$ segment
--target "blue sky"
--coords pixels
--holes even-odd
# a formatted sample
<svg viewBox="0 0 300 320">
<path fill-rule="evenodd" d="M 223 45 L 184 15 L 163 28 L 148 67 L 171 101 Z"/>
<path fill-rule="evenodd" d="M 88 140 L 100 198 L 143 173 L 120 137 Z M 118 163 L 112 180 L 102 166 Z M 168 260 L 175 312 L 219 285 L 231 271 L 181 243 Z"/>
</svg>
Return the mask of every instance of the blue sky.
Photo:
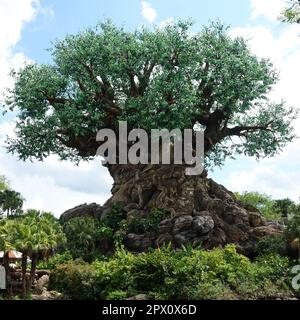
<svg viewBox="0 0 300 320">
<path fill-rule="evenodd" d="M 56 38 L 61 39 L 68 33 L 75 33 L 108 18 L 132 31 L 144 24 L 148 26 L 169 23 L 175 19 L 193 19 L 196 23 L 191 31 L 197 31 L 211 20 L 218 19 L 231 26 L 230 33 L 232 37 L 245 36 L 249 41 L 249 45 L 253 52 L 260 56 L 271 58 L 275 66 L 281 73 L 281 80 L 269 97 L 274 100 L 285 99 L 289 105 L 297 106 L 300 101 L 298 89 L 300 70 L 300 26 L 280 23 L 277 18 L 285 3 L 284 0 L 168 0 L 161 1 L 119 0 L 103 1 L 103 0 L 0 0 L 0 91 L 12 84 L 7 74 L 11 67 L 21 68 L 25 59 L 45 63 L 51 62 L 51 57 L 47 49 Z M 6 154 L 3 145 L 4 135 L 13 133 L 13 115 L 4 117 L 0 116 L 0 174 L 5 174 L 11 182 L 12 187 L 21 192 L 26 199 L 26 206 L 52 211 L 57 215 L 69 208 L 84 202 L 94 202 L 103 203 L 109 196 L 112 181 L 105 169 L 101 167 L 99 159 L 76 167 L 67 162 L 59 163 L 54 155 L 42 163 L 26 163 L 18 162 L 15 157 Z M 300 177 L 299 157 L 300 143 L 296 141 L 283 150 L 282 154 L 272 159 L 266 159 L 259 162 L 240 157 L 236 160 L 228 160 L 222 169 L 217 169 L 209 175 L 233 191 L 255 190 L 267 193 L 275 198 L 289 197 L 297 201 L 300 195 L 298 184 Z M 299 133 L 299 120 L 295 124 Z"/>
</svg>

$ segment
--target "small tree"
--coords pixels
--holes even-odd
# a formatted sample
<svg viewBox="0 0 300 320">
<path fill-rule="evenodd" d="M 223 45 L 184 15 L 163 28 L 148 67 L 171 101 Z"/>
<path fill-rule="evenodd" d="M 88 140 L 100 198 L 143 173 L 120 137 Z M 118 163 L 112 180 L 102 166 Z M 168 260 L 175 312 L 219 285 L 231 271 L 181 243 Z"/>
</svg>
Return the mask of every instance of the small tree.
<svg viewBox="0 0 300 320">
<path fill-rule="evenodd" d="M 9 185 L 8 181 L 5 176 L 1 175 L 0 176 L 0 191 L 4 191 L 3 190 L 9 189 Z"/>
<path fill-rule="evenodd" d="M 37 211 L 36 210 L 32 210 L 25 215 L 12 220 L 8 219 L 3 220 L 0 226 L 0 237 L 2 246 L 6 253 L 9 249 L 14 249 L 22 252 L 22 286 L 23 296 L 26 296 L 30 292 L 36 273 L 36 266 L 39 258 L 43 258 L 48 253 L 58 246 L 63 243 L 65 238 L 59 223 L 51 214 Z M 27 277 L 27 261 L 29 256 L 31 259 L 31 270 L 29 280 Z"/>
<path fill-rule="evenodd" d="M 0 207 L 7 215 L 7 217 L 20 213 L 24 202 L 24 198 L 22 197 L 20 193 L 13 190 L 8 189 L 4 189 L 6 190 L 0 191 Z"/>
<path fill-rule="evenodd" d="M 241 194 L 237 193 L 235 194 L 238 200 L 247 205 L 253 206 L 254 207 L 261 212 L 263 216 L 267 219 L 277 220 L 281 220 L 282 216 L 281 218 L 280 212 L 277 206 L 276 207 L 276 202 L 269 196 L 268 195 L 257 192 L 245 192 Z"/>
</svg>

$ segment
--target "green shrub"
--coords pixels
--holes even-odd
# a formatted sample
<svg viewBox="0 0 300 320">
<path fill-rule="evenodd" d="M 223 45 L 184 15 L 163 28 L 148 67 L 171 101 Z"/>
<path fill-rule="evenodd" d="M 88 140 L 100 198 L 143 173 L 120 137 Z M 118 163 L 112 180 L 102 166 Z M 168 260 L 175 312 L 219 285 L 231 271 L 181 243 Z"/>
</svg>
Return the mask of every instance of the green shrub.
<svg viewBox="0 0 300 320">
<path fill-rule="evenodd" d="M 144 218 L 137 217 L 130 222 L 128 226 L 128 231 L 132 233 L 141 234 L 145 233 L 146 232 L 153 232 L 157 233 L 158 232 L 159 224 L 162 220 L 167 219 L 170 215 L 170 214 L 164 211 L 157 209 L 152 209 L 148 215 Z"/>
<path fill-rule="evenodd" d="M 56 290 L 69 296 L 75 299 L 89 299 L 93 300 L 97 298 L 97 293 L 94 288 L 95 278 L 95 270 L 94 266 L 84 262 L 81 260 L 74 260 L 61 265 L 56 266 L 51 272 L 50 277 L 48 289 L 52 290 Z"/>
<path fill-rule="evenodd" d="M 77 217 L 68 221 L 63 227 L 63 229 L 67 239 L 66 249 L 70 251 L 74 259 L 81 258 L 87 262 L 91 262 L 97 258 L 101 257 L 102 253 L 109 251 L 113 244 L 113 230 L 109 226 L 105 225 L 98 220 L 94 218 L 90 217 Z"/>
<path fill-rule="evenodd" d="M 260 256 L 256 261 L 252 262 L 246 257 L 237 253 L 234 245 L 229 245 L 222 249 L 215 249 L 211 251 L 198 250 L 191 248 L 174 251 L 170 246 L 135 255 L 122 249 L 117 250 L 114 256 L 106 261 L 96 261 L 91 265 L 78 263 L 74 266 L 70 263 L 58 266 L 51 277 L 51 283 L 53 287 L 75 298 L 106 299 L 123 299 L 141 293 L 145 293 L 152 299 L 234 299 L 238 298 L 247 299 L 258 299 L 273 296 L 280 293 L 285 294 L 289 293 L 287 286 L 287 278 L 289 267 L 289 259 L 272 254 Z"/>
<path fill-rule="evenodd" d="M 57 267 L 58 265 L 63 264 L 67 262 L 72 260 L 72 256 L 70 252 L 71 251 L 66 251 L 62 253 L 58 253 L 48 258 L 47 260 L 39 262 L 38 266 L 37 264 L 37 269 L 46 269 L 51 270 Z"/>
<path fill-rule="evenodd" d="M 287 256 L 288 254 L 287 242 L 285 238 L 282 236 L 271 236 L 262 239 L 257 243 L 256 250 L 256 254 L 258 255 L 273 254 L 277 254 L 281 256 Z"/>
<path fill-rule="evenodd" d="M 124 214 L 120 205 L 116 203 L 112 204 L 111 212 L 110 213 L 106 215 L 106 217 L 102 220 L 103 224 L 110 228 L 114 231 L 117 231 L 120 227 L 120 222 L 125 218 L 124 215 Z"/>
<path fill-rule="evenodd" d="M 278 221 L 282 220 L 282 217 L 280 213 L 281 212 L 275 200 L 274 200 L 269 196 L 265 194 L 262 194 L 258 192 L 245 192 L 241 194 L 235 192 L 235 195 L 238 200 L 246 205 L 249 205 L 254 207 L 261 212 L 262 215 L 268 220 Z"/>
<path fill-rule="evenodd" d="M 284 233 L 288 241 L 291 241 L 297 238 L 300 238 L 300 205 L 298 205 L 294 210 L 292 214 L 289 217 L 287 222 L 287 226 Z"/>
</svg>

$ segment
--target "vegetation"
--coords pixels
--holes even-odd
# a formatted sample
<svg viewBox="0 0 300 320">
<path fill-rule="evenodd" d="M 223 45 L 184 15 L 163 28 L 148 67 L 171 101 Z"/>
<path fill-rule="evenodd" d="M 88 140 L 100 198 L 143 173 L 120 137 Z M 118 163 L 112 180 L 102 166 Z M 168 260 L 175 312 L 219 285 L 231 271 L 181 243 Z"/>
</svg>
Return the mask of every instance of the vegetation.
<svg viewBox="0 0 300 320">
<path fill-rule="evenodd" d="M 0 222 L 0 247 L 6 252 L 12 249 L 22 252 L 22 280 L 23 296 L 26 296 L 30 291 L 35 277 L 38 260 L 43 258 L 52 253 L 53 250 L 64 242 L 65 237 L 58 222 L 51 214 L 34 210 L 29 210 L 25 215 L 14 219 L 5 219 Z M 31 270 L 29 279 L 28 280 L 26 274 L 27 270 L 27 259 L 29 256 L 31 260 Z M 6 271 L 9 275 L 9 269 L 6 263 Z"/>
<path fill-rule="evenodd" d="M 235 193 L 236 198 L 241 202 L 246 205 L 251 206 L 259 210 L 262 215 L 268 220 L 278 221 L 282 221 L 286 220 L 289 216 L 291 217 L 298 213 L 300 209 L 300 205 L 287 198 L 285 199 L 274 200 L 268 195 L 257 192 L 245 192 L 241 194 L 239 193 Z"/>
<path fill-rule="evenodd" d="M 20 72 L 13 72 L 15 85 L 8 95 L 6 103 L 8 110 L 16 110 L 18 114 L 16 130 L 17 137 L 8 140 L 8 151 L 18 154 L 21 159 L 35 158 L 42 160 L 51 153 L 58 154 L 60 158 L 77 161 L 93 158 L 100 144 L 95 141 L 96 132 L 102 128 L 110 128 L 118 133 L 118 121 L 127 120 L 129 128 L 141 128 L 149 132 L 152 128 L 181 129 L 192 128 L 201 126 L 205 128 L 205 150 L 207 163 L 220 165 L 226 157 L 235 154 L 243 154 L 257 158 L 272 156 L 295 137 L 291 123 L 296 116 L 296 111 L 282 103 L 276 104 L 268 100 L 268 93 L 277 81 L 278 76 L 269 60 L 256 57 L 251 53 L 245 40 L 241 38 L 232 39 L 227 33 L 227 27 L 216 21 L 197 33 L 190 33 L 191 22 L 180 22 L 150 31 L 144 28 L 129 33 L 109 22 L 99 24 L 96 28 L 88 29 L 76 35 L 68 35 L 64 40 L 56 42 L 52 50 L 53 64 L 28 64 Z"/>
<path fill-rule="evenodd" d="M 275 255 L 265 255 L 252 262 L 244 256 L 237 253 L 234 246 L 229 245 L 222 249 L 215 249 L 211 251 L 198 250 L 187 248 L 175 252 L 170 248 L 164 248 L 137 255 L 128 252 L 123 249 L 118 250 L 113 257 L 106 261 L 96 261 L 90 265 L 78 260 L 57 266 L 51 274 L 50 283 L 50 288 L 61 291 L 75 299 L 123 299 L 139 293 L 145 293 L 153 299 L 216 299 L 233 298 L 256 299 L 283 295 L 287 296 L 291 294 L 288 288 L 288 281 L 289 259 Z"/>
<path fill-rule="evenodd" d="M 74 259 L 81 258 L 86 261 L 93 261 L 98 254 L 99 256 L 101 252 L 106 252 L 110 246 L 113 239 L 113 230 L 109 227 L 102 224 L 96 219 L 89 217 L 77 217 L 79 218 L 74 218 L 68 221 L 63 227 L 64 232 L 66 236 L 67 242 L 66 247 L 70 252 Z"/>
<path fill-rule="evenodd" d="M 22 208 L 24 200 L 20 193 L 13 190 L 6 189 L 0 192 L 0 206 L 3 212 L 7 212 L 6 213 L 8 217 L 16 214 L 20 214 L 22 212 Z"/>
<path fill-rule="evenodd" d="M 153 232 L 157 233 L 158 231 L 159 224 L 162 220 L 167 219 L 170 215 L 170 213 L 167 213 L 161 210 L 155 209 L 154 209 L 150 211 L 150 213 L 144 218 L 140 218 L 140 217 L 132 219 L 128 226 L 128 231 L 134 233 L 138 234 L 142 234 L 146 232 Z"/>
<path fill-rule="evenodd" d="M 0 176 L 0 219 L 3 218 L 5 212 L 7 217 L 22 213 L 22 207 L 24 202 L 24 198 L 22 197 L 20 193 L 15 191 L 10 188 L 9 183 L 5 176 Z"/>
<path fill-rule="evenodd" d="M 289 2 L 289 6 L 283 11 L 281 19 L 282 21 L 292 23 L 300 23 L 300 1 L 298 0 L 290 0 Z"/>
<path fill-rule="evenodd" d="M 9 188 L 9 184 L 5 176 L 1 175 L 0 176 L 0 191 L 1 191 L 5 190 Z"/>
</svg>

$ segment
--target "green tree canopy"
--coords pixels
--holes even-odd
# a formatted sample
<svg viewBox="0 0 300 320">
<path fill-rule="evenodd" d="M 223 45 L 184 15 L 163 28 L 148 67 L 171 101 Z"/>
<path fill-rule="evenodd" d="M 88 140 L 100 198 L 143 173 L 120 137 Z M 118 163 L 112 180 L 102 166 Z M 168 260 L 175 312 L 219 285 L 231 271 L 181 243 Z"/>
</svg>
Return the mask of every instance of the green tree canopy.
<svg viewBox="0 0 300 320">
<path fill-rule="evenodd" d="M 8 151 L 17 153 L 21 159 L 36 158 L 41 160 L 52 153 L 58 154 L 61 159 L 71 159 L 75 161 L 93 158 L 99 145 L 95 140 L 96 132 L 102 128 L 111 128 L 117 131 L 119 120 L 127 120 L 129 128 L 142 128 L 148 131 L 153 128 L 182 129 L 200 127 L 205 128 L 205 150 L 208 162 L 219 164 L 228 156 L 239 154 L 258 157 L 272 156 L 294 138 L 291 122 L 295 117 L 295 112 L 283 103 L 271 103 L 267 95 L 279 78 L 269 59 L 260 59 L 251 53 L 245 40 L 241 38 L 232 39 L 227 32 L 227 28 L 217 21 L 196 34 L 189 31 L 191 23 L 181 21 L 163 28 L 157 28 L 152 31 L 144 28 L 129 32 L 108 22 L 74 35 L 68 35 L 63 41 L 57 41 L 52 49 L 53 64 L 29 64 L 19 72 L 13 72 L 15 86 L 8 95 L 7 104 L 10 109 L 19 111 L 16 129 L 17 137 L 9 140 Z"/>
<path fill-rule="evenodd" d="M 300 23 L 300 1 L 298 0 L 290 0 L 289 3 L 288 7 L 284 10 L 282 16 L 282 20 L 285 22 L 296 23 Z"/>
<path fill-rule="evenodd" d="M 32 286 L 35 275 L 38 259 L 44 257 L 54 249 L 61 245 L 65 242 L 65 237 L 62 231 L 62 229 L 59 223 L 52 214 L 35 210 L 28 210 L 24 216 L 17 217 L 16 219 L 5 219 L 0 222 L 0 250 L 8 251 L 9 250 L 14 249 L 22 252 L 22 273 L 23 295 L 26 295 Z M 26 283 L 27 257 L 31 257 L 31 272 L 29 286 Z"/>
<path fill-rule="evenodd" d="M 8 189 L 4 189 L 6 190 L 0 191 L 0 207 L 2 211 L 7 213 L 7 216 L 20 213 L 21 212 L 24 201 L 24 199 L 20 193 L 13 190 Z"/>
<path fill-rule="evenodd" d="M 0 191 L 4 191 L 3 190 L 9 189 L 9 185 L 8 181 L 5 176 L 1 175 L 0 176 Z"/>
</svg>

